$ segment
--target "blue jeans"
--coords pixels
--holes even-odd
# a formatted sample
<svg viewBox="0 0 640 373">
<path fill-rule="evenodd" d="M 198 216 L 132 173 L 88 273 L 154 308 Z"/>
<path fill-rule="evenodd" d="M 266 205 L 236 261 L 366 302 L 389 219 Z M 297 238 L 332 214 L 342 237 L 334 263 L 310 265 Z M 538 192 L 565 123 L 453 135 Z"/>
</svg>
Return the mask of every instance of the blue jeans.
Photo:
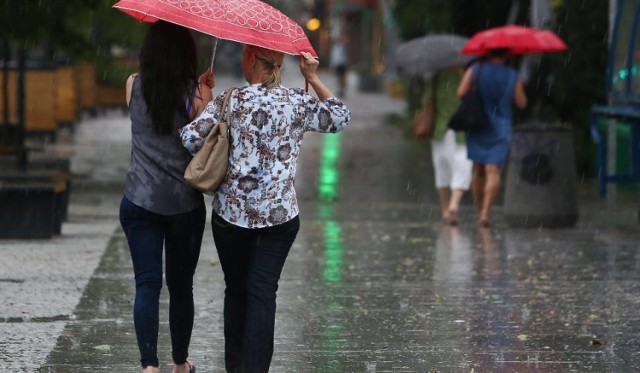
<svg viewBox="0 0 640 373">
<path fill-rule="evenodd" d="M 226 285 L 224 305 L 225 364 L 227 372 L 236 373 L 259 373 L 268 372 L 273 353 L 276 304 L 276 295 L 279 280 L 286 258 L 295 239 L 300 225 L 298 216 L 282 225 L 257 229 L 247 229 L 230 224 L 213 212 L 212 217 L 212 231 Z"/>
<path fill-rule="evenodd" d="M 183 364 L 187 358 L 194 318 L 193 279 L 200 253 L 203 232 L 206 222 L 206 210 L 204 206 L 190 212 L 173 215 L 162 215 L 153 213 L 134 204 L 123 196 L 120 207 L 120 221 L 129 245 L 135 275 L 136 291 L 134 307 L 134 321 L 142 367 L 152 366 L 158 367 L 157 347 L 159 316 L 159 299 L 163 275 L 162 265 L 163 261 L 163 245 L 165 249 L 166 280 L 170 298 L 169 313 L 169 320 L 172 348 L 172 356 L 175 364 Z"/>
</svg>

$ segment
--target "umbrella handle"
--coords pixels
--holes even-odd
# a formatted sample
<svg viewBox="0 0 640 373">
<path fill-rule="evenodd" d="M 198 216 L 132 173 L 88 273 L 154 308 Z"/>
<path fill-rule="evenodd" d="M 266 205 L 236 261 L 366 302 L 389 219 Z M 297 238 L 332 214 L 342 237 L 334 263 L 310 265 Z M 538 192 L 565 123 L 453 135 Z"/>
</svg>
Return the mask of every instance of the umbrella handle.
<svg viewBox="0 0 640 373">
<path fill-rule="evenodd" d="M 216 52 L 218 41 L 219 40 L 218 38 L 214 38 L 213 48 L 211 62 L 210 68 L 212 72 L 213 70 L 214 64 Z"/>
<path fill-rule="evenodd" d="M 308 94 L 309 88 L 309 84 L 308 80 L 305 79 L 305 92 L 307 92 Z"/>
</svg>

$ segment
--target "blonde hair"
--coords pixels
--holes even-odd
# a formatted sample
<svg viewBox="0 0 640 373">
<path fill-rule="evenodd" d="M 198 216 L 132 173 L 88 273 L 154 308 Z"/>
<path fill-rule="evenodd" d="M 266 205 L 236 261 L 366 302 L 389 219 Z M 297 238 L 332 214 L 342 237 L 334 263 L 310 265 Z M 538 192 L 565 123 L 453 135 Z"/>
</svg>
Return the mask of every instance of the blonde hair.
<svg viewBox="0 0 640 373">
<path fill-rule="evenodd" d="M 262 86 L 268 89 L 274 88 L 281 83 L 281 70 L 284 58 L 284 53 L 252 45 L 246 45 L 254 54 L 260 63 L 262 63 L 268 71 L 262 78 Z"/>
</svg>

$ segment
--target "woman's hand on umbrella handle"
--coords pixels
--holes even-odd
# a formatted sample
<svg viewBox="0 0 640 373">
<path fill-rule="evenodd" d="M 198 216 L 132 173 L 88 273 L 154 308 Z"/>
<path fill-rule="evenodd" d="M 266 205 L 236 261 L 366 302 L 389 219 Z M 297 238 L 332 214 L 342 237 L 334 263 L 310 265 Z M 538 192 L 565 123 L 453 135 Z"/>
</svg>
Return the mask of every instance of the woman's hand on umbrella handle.
<svg viewBox="0 0 640 373">
<path fill-rule="evenodd" d="M 209 67 L 199 78 L 199 84 L 203 84 L 207 86 L 209 89 L 213 89 L 215 85 L 215 76 L 211 69 Z"/>
<path fill-rule="evenodd" d="M 303 75 L 306 80 L 313 88 L 317 95 L 319 99 L 324 100 L 334 96 L 330 91 L 322 82 L 319 78 L 317 74 L 317 69 L 320 62 L 310 54 L 306 52 L 301 52 L 300 61 L 300 69 Z"/>
<path fill-rule="evenodd" d="M 317 79 L 317 74 L 316 74 L 319 63 L 318 59 L 313 58 L 311 54 L 306 52 L 301 52 L 300 61 L 300 70 L 304 77 L 307 81 L 312 82 Z"/>
</svg>

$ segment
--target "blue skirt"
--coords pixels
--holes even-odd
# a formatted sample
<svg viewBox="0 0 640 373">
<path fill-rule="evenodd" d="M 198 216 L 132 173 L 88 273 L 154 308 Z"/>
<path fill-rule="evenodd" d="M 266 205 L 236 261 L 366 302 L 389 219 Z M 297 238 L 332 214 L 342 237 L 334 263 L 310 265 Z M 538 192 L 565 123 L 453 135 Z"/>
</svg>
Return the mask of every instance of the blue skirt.
<svg viewBox="0 0 640 373">
<path fill-rule="evenodd" d="M 476 131 L 470 131 L 466 133 L 467 154 L 468 158 L 474 162 L 484 164 L 490 164 L 502 166 L 508 154 L 512 135 L 512 125 L 511 120 L 494 117 L 490 118 L 492 127 Z"/>
</svg>

